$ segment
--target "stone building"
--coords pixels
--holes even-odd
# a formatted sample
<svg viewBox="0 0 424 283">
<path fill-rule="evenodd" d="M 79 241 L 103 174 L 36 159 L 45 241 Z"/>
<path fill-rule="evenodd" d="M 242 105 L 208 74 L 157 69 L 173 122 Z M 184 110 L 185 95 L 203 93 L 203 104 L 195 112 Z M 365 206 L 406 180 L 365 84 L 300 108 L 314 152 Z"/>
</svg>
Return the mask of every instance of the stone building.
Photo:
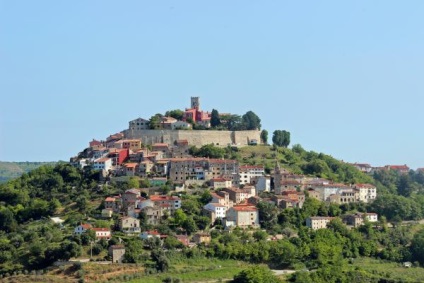
<svg viewBox="0 0 424 283">
<path fill-rule="evenodd" d="M 108 251 L 110 256 L 112 257 L 112 262 L 115 263 L 122 263 L 125 253 L 125 246 L 123 245 L 113 245 L 111 246 L 110 246 Z"/>
</svg>

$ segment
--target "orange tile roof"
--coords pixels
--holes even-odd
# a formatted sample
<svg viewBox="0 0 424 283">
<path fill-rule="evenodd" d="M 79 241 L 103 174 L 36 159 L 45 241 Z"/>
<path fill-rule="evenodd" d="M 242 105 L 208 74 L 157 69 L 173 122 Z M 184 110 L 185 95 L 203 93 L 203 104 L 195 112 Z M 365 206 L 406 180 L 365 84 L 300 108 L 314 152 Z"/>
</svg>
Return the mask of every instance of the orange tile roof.
<svg viewBox="0 0 424 283">
<path fill-rule="evenodd" d="M 172 200 L 179 200 L 179 197 L 174 196 L 158 195 L 152 195 L 151 197 L 150 195 L 150 200 L 153 201 Z"/>
<path fill-rule="evenodd" d="M 360 188 L 375 188 L 375 186 L 371 184 L 355 184 L 355 187 Z"/>
<path fill-rule="evenodd" d="M 93 231 L 100 232 L 110 232 L 110 229 L 106 228 L 92 228 Z"/>
<path fill-rule="evenodd" d="M 139 164 L 137 163 L 127 163 L 123 165 L 127 168 L 134 168 Z"/>
<path fill-rule="evenodd" d="M 90 224 L 81 224 L 80 226 L 84 228 L 84 229 L 88 229 L 92 228 L 92 225 Z"/>
<path fill-rule="evenodd" d="M 233 209 L 236 211 L 257 211 L 257 208 L 255 206 L 245 205 L 236 205 L 238 206 L 233 206 Z"/>
</svg>

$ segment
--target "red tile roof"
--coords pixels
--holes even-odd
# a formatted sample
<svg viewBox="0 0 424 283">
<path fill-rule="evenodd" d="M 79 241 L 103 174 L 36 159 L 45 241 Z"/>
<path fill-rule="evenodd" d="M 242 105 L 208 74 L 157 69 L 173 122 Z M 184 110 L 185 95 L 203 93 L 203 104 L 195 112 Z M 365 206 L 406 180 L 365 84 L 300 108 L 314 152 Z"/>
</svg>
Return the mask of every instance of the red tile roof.
<svg viewBox="0 0 424 283">
<path fill-rule="evenodd" d="M 127 168 L 134 168 L 139 164 L 137 163 L 127 163 L 122 165 L 125 166 Z"/>
<path fill-rule="evenodd" d="M 371 184 L 355 184 L 355 187 L 360 188 L 375 188 L 375 186 Z"/>
<path fill-rule="evenodd" d="M 81 224 L 80 226 L 85 229 L 87 230 L 88 229 L 92 228 L 92 225 L 90 224 Z"/>
<path fill-rule="evenodd" d="M 110 229 L 106 228 L 92 228 L 93 231 L 100 232 L 110 232 Z"/>
<path fill-rule="evenodd" d="M 257 211 L 257 208 L 255 206 L 243 205 L 236 205 L 238 206 L 233 206 L 233 209 L 236 211 Z"/>
<path fill-rule="evenodd" d="M 152 195 L 151 197 L 150 195 L 150 200 L 152 201 L 156 201 L 173 200 L 180 200 L 179 197 L 174 196 L 158 195 Z"/>
</svg>

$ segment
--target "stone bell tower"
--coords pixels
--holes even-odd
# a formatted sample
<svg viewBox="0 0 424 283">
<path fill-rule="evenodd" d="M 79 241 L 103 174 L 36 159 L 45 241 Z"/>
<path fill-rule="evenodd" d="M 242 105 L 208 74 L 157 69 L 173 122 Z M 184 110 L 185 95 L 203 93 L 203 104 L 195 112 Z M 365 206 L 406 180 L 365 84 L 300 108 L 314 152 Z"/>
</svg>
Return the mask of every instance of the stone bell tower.
<svg viewBox="0 0 424 283">
<path fill-rule="evenodd" d="M 191 97 L 191 109 L 195 109 L 200 110 L 200 98 L 198 97 Z"/>
</svg>

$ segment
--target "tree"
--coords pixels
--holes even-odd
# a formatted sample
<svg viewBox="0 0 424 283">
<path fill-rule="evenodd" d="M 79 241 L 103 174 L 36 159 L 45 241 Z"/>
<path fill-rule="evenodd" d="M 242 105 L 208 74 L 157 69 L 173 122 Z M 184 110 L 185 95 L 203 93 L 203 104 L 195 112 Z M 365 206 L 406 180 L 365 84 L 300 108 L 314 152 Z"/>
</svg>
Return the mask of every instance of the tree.
<svg viewBox="0 0 424 283">
<path fill-rule="evenodd" d="M 190 148 L 189 153 L 194 156 L 197 157 L 219 158 L 223 158 L 225 154 L 225 149 L 217 147 L 212 144 L 202 146 L 199 150 L 195 147 L 194 146 Z"/>
<path fill-rule="evenodd" d="M 166 116 L 168 116 L 176 119 L 181 121 L 183 119 L 184 115 L 184 111 L 183 111 L 179 109 L 174 109 L 176 110 L 171 110 L 166 112 L 165 115 Z"/>
<path fill-rule="evenodd" d="M 242 122 L 245 129 L 250 130 L 260 130 L 261 126 L 261 119 L 252 111 L 247 111 L 242 117 Z"/>
<path fill-rule="evenodd" d="M 413 259 L 421 263 L 422 264 L 424 264 L 424 229 L 421 230 L 415 234 L 413 239 L 411 245 L 410 249 L 412 254 Z"/>
<path fill-rule="evenodd" d="M 128 187 L 131 188 L 139 188 L 140 184 L 139 180 L 137 179 L 139 178 L 134 177 L 130 177 L 130 179 L 128 181 Z"/>
<path fill-rule="evenodd" d="M 1 207 L 0 210 L 0 230 L 6 231 L 7 232 L 11 232 L 16 230 L 17 226 L 16 220 L 15 220 L 13 212 L 8 208 L 4 207 Z"/>
<path fill-rule="evenodd" d="M 273 135 L 272 140 L 274 145 L 286 147 L 290 144 L 290 132 L 283 130 L 275 130 L 273 133 Z"/>
<path fill-rule="evenodd" d="M 252 266 L 254 267 L 244 270 L 241 271 L 241 272 L 234 276 L 233 283 L 277 283 L 281 282 L 272 272 L 272 271 L 265 267 L 261 266 Z"/>
<path fill-rule="evenodd" d="M 242 119 L 239 115 L 231 115 L 225 118 L 227 118 L 227 126 L 228 130 L 235 131 L 239 130 L 243 130 Z"/>
<path fill-rule="evenodd" d="M 159 113 L 158 113 L 154 115 L 149 119 L 149 125 L 150 129 L 158 129 L 160 128 L 163 115 Z"/>
<path fill-rule="evenodd" d="M 260 136 L 262 143 L 267 144 L 268 142 L 268 131 L 264 129 L 263 131 L 262 129 Z"/>
<path fill-rule="evenodd" d="M 221 124 L 220 119 L 220 117 L 218 111 L 215 109 L 213 109 L 211 113 L 211 121 L 210 119 L 211 127 L 215 128 Z"/>
<path fill-rule="evenodd" d="M 274 204 L 267 202 L 262 201 L 257 204 L 257 206 L 259 213 L 259 219 L 261 226 L 267 229 L 271 228 L 272 226 L 276 224 L 277 220 L 277 215 L 278 211 L 277 207 Z"/>
<path fill-rule="evenodd" d="M 194 221 L 193 217 L 190 216 L 185 219 L 182 224 L 182 228 L 184 228 L 188 234 L 190 234 L 197 231 L 198 229 L 198 228 L 195 221 Z"/>
</svg>

